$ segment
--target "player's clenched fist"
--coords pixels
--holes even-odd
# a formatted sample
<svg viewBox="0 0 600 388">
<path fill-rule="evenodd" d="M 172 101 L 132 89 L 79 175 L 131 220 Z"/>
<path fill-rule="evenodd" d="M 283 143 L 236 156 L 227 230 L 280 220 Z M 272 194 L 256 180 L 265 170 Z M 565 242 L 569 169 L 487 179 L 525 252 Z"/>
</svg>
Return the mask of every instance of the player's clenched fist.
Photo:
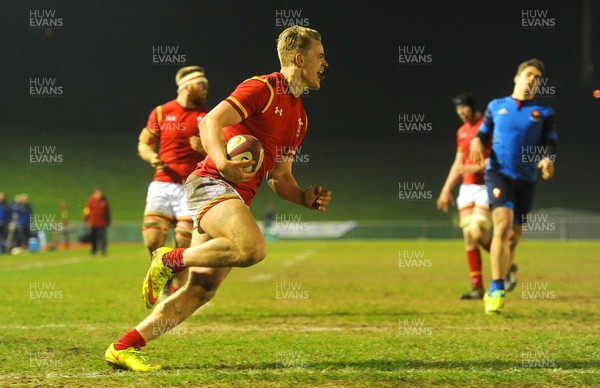
<svg viewBox="0 0 600 388">
<path fill-rule="evenodd" d="M 156 154 L 151 158 L 150 163 L 153 168 L 154 168 L 158 171 L 160 171 L 164 170 L 165 165 L 164 163 L 160 158 L 158 154 Z"/>
<path fill-rule="evenodd" d="M 331 199 L 332 191 L 330 190 L 324 190 L 322 186 L 318 185 L 311 185 L 307 190 L 303 192 L 304 205 L 311 208 L 324 212 L 329 204 Z"/>
<path fill-rule="evenodd" d="M 554 164 L 550 157 L 545 157 L 544 159 L 540 160 L 537 166 L 542 172 L 542 177 L 545 181 L 553 177 L 554 173 Z"/>
</svg>

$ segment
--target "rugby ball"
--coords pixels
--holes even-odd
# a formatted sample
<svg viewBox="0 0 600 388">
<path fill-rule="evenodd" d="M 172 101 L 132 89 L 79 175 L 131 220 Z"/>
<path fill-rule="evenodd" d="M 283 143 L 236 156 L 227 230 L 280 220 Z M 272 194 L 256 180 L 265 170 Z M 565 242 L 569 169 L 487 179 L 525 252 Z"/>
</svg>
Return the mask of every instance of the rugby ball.
<svg viewBox="0 0 600 388">
<path fill-rule="evenodd" d="M 256 164 L 249 166 L 243 168 L 244 172 L 251 173 L 259 169 L 262 163 L 264 155 L 264 150 L 260 141 L 256 137 L 249 135 L 236 135 L 230 139 L 226 144 L 226 151 L 228 159 L 233 160 L 252 160 L 256 161 Z"/>
</svg>

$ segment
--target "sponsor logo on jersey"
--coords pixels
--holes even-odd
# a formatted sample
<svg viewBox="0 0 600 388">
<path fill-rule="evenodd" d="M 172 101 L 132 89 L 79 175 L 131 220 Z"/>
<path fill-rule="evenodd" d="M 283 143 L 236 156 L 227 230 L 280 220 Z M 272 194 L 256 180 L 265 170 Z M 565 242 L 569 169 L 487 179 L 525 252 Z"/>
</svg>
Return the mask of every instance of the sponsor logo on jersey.
<svg viewBox="0 0 600 388">
<path fill-rule="evenodd" d="M 509 113 L 507 109 L 505 108 L 503 108 L 499 110 L 498 113 L 500 115 L 508 114 Z"/>
</svg>

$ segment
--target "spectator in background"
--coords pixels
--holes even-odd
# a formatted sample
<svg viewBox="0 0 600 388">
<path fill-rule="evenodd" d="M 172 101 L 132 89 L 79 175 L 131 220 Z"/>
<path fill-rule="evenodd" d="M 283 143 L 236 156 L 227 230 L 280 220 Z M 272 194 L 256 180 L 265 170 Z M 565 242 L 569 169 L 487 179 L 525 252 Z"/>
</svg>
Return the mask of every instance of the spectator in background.
<svg viewBox="0 0 600 388">
<path fill-rule="evenodd" d="M 267 240 L 271 240 L 275 237 L 272 232 L 271 230 L 273 222 L 275 219 L 275 212 L 274 208 L 272 204 L 268 204 L 263 214 L 263 234 Z"/>
<path fill-rule="evenodd" d="M 19 247 L 25 249 L 27 248 L 29 238 L 31 233 L 30 228 L 32 213 L 32 209 L 27 194 L 23 193 L 24 194 L 17 194 L 11 207 L 12 219 L 15 223 L 14 235 L 13 240 L 12 247 Z"/>
<path fill-rule="evenodd" d="M 0 192 L 0 254 L 4 252 L 5 248 L 6 241 L 8 233 L 8 226 L 10 222 L 11 218 L 11 214 L 10 209 L 6 201 L 5 193 Z"/>
<path fill-rule="evenodd" d="M 62 226 L 62 233 L 64 241 L 65 248 L 68 249 L 70 248 L 70 237 L 69 222 L 69 218 L 67 206 L 65 200 L 61 201 L 59 205 L 60 209 L 61 218 Z"/>
<path fill-rule="evenodd" d="M 91 228 L 92 242 L 91 255 L 95 255 L 99 249 L 103 255 L 106 255 L 107 241 L 106 229 L 110 224 L 110 208 L 109 203 L 103 191 L 100 187 L 96 187 L 94 192 L 87 202 L 83 212 L 84 222 Z"/>
</svg>

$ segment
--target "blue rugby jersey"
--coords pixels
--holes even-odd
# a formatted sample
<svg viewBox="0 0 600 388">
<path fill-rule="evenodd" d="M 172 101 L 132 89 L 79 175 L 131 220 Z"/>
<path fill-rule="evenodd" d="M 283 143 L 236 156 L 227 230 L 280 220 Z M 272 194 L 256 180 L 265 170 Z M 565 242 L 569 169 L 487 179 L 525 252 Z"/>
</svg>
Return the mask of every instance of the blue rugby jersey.
<svg viewBox="0 0 600 388">
<path fill-rule="evenodd" d="M 489 103 L 479 132 L 489 139 L 493 136 L 493 141 L 487 170 L 495 170 L 511 178 L 529 181 L 535 181 L 537 177 L 537 164 L 548 152 L 548 146 L 550 141 L 556 142 L 557 136 L 554 120 L 554 113 L 551 107 L 541 104 L 537 100 L 519 101 L 509 96 L 493 100 Z"/>
</svg>

